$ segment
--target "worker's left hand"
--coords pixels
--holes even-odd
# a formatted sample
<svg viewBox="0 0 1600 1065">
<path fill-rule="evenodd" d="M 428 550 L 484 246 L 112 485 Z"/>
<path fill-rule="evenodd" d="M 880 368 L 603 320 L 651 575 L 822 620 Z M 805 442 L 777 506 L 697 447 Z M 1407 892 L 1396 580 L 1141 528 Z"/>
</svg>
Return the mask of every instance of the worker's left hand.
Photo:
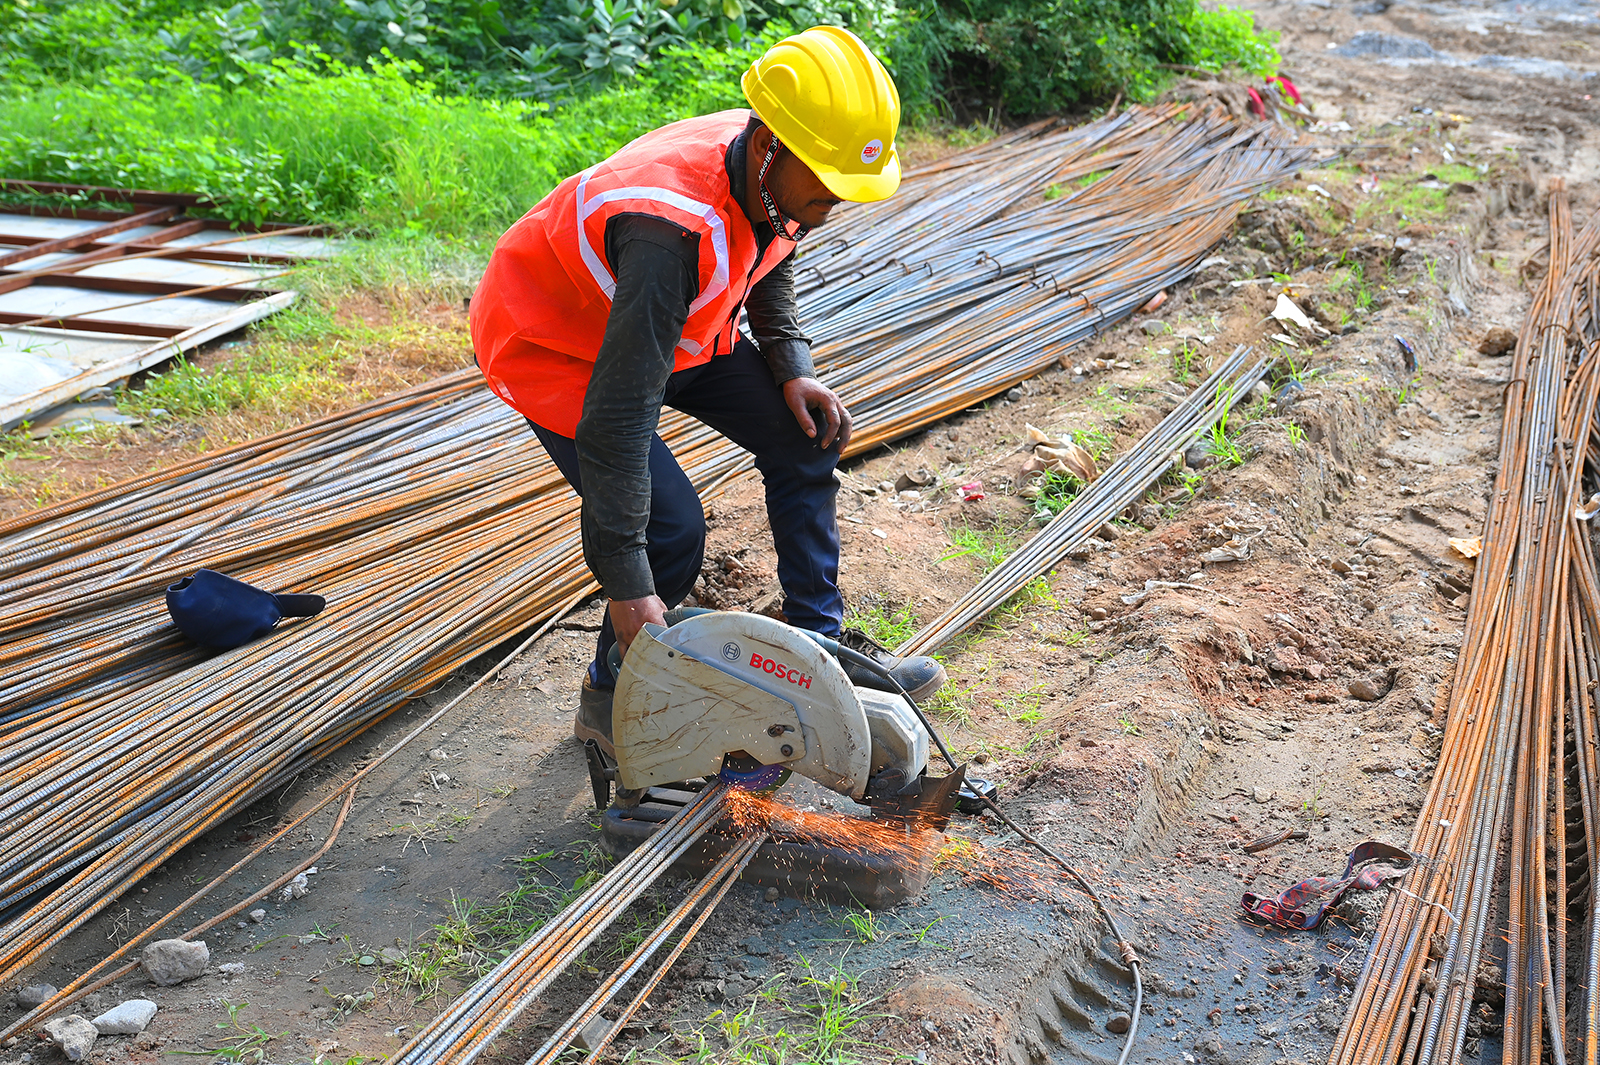
<svg viewBox="0 0 1600 1065">
<path fill-rule="evenodd" d="M 822 449 L 828 449 L 837 438 L 841 454 L 848 444 L 853 429 L 849 412 L 836 394 L 815 378 L 800 377 L 784 382 L 782 387 L 785 400 L 803 431 L 810 437 L 817 439 Z M 812 408 L 821 413 L 822 431 L 818 440 L 818 420 L 812 416 Z"/>
</svg>

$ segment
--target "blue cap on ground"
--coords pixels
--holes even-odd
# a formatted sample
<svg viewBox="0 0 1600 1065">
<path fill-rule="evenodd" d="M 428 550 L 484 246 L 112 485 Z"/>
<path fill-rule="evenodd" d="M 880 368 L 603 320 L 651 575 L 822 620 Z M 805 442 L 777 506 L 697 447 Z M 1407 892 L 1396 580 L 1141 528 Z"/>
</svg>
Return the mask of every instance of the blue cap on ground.
<svg viewBox="0 0 1600 1065">
<path fill-rule="evenodd" d="M 274 594 L 247 583 L 208 569 L 200 569 L 194 575 L 169 586 L 166 592 L 166 604 L 173 621 L 186 636 L 197 643 L 213 648 L 226 649 L 240 646 L 268 632 L 284 617 L 310 617 L 320 612 L 327 603 L 322 596 L 306 594 Z"/>
</svg>

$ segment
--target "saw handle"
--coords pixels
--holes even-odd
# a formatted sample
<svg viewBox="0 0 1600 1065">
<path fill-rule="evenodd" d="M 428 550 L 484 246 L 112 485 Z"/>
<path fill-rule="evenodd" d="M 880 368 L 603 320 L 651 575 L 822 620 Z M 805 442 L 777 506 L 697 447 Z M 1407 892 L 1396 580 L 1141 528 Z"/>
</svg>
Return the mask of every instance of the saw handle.
<svg viewBox="0 0 1600 1065">
<path fill-rule="evenodd" d="M 715 612 L 709 608 L 678 606 L 665 613 L 666 627 L 670 627 L 692 617 Z M 619 678 L 622 661 L 621 645 L 614 642 L 608 653 L 606 664 L 613 680 Z M 662 627 L 654 626 L 657 631 Z"/>
</svg>

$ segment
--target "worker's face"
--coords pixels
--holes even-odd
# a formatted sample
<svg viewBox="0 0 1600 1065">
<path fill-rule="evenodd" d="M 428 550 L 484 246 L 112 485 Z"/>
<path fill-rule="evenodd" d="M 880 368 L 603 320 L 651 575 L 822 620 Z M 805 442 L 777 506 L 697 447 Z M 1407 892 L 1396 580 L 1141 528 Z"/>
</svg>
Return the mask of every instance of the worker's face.
<svg viewBox="0 0 1600 1065">
<path fill-rule="evenodd" d="M 827 221 L 831 210 L 842 201 L 829 190 L 806 165 L 791 152 L 781 150 L 768 172 L 766 184 L 777 206 L 784 215 L 809 228 L 821 226 Z M 767 151 L 772 139 L 771 131 L 762 126 L 752 135 L 751 148 L 757 167 Z"/>
</svg>

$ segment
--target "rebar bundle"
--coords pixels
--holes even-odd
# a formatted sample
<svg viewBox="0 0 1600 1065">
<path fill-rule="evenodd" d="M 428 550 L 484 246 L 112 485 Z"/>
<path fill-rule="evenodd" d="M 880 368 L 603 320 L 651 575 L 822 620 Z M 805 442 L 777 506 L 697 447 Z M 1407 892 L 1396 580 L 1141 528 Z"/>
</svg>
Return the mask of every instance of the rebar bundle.
<svg viewBox="0 0 1600 1065">
<path fill-rule="evenodd" d="M 347 742 L 485 650 L 547 618 L 594 587 L 580 556 L 576 499 L 518 418 L 464 371 L 402 394 L 0 523 L 0 839 L 0 981 L 8 981 L 197 835 Z M 850 210 L 803 255 L 802 300 L 823 376 L 849 401 L 859 426 L 852 454 L 905 434 L 1007 389 L 1195 268 L 1252 193 L 1283 178 L 1302 156 L 1280 130 L 1172 108 L 1130 111 L 1075 130 L 1039 125 L 909 177 L 900 196 L 884 205 Z M 273 590 L 318 592 L 329 609 L 230 652 L 211 653 L 187 643 L 166 619 L 163 587 L 204 566 Z M 705 427 L 672 414 L 661 430 L 695 485 L 707 493 L 748 467 L 745 456 Z"/>
<path fill-rule="evenodd" d="M 1600 445 L 1595 419 L 1600 386 L 1600 216 L 1574 236 L 1566 189 L 1552 179 L 1550 204 L 1551 264 L 1519 337 L 1506 396 L 1498 471 L 1448 707 L 1448 721 L 1438 767 L 1409 846 L 1422 859 L 1399 891 L 1392 892 L 1331 1059 L 1334 1063 L 1440 1063 L 1461 1061 L 1473 1017 L 1492 1033 L 1495 1011 L 1474 999 L 1500 936 L 1506 941 L 1503 1062 L 1595 1061 L 1600 1049 L 1600 912 L 1595 891 L 1600 783 L 1595 685 L 1600 679 L 1600 585 L 1585 500 L 1600 484 Z M 1509 839 L 1502 889 L 1499 864 L 1504 837 Z"/>
<path fill-rule="evenodd" d="M 1273 361 L 1269 356 L 1250 361 L 1251 348 L 1241 345 L 1216 371 L 1133 448 L 1117 460 L 1036 535 L 982 578 L 978 585 L 895 650 L 900 655 L 920 654 L 939 647 L 1003 604 L 1028 583 L 1062 561 L 1075 548 L 1086 541 L 1107 521 L 1140 499 L 1191 443 L 1220 419 L 1266 375 Z"/>
</svg>

